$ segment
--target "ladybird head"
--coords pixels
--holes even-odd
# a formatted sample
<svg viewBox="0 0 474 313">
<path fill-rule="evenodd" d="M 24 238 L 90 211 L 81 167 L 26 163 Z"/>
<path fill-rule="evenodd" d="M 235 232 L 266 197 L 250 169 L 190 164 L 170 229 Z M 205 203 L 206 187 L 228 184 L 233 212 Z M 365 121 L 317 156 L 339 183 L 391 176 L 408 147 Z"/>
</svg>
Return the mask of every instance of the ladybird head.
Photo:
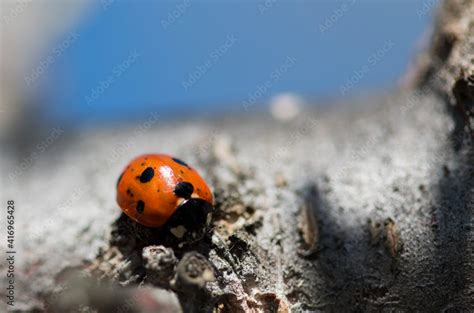
<svg viewBox="0 0 474 313">
<path fill-rule="evenodd" d="M 131 161 L 120 176 L 117 185 L 117 202 L 124 213 L 137 223 L 150 227 L 158 227 L 166 229 L 178 239 L 192 239 L 201 237 L 202 229 L 206 229 L 212 216 L 214 197 L 208 185 L 195 169 L 191 168 L 188 164 L 181 160 L 167 155 L 157 154 L 146 154 Z"/>
<path fill-rule="evenodd" d="M 184 242 L 193 242 L 202 239 L 210 225 L 213 211 L 213 206 L 208 202 L 202 199 L 190 199 L 184 201 L 177 209 L 167 222 L 165 226 L 174 237 Z"/>
</svg>

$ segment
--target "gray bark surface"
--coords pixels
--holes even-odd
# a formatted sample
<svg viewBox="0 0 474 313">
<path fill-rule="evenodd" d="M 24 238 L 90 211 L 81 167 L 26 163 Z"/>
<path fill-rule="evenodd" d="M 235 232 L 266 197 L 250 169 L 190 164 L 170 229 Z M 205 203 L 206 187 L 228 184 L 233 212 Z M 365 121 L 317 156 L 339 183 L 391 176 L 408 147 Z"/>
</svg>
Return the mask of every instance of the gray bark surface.
<svg viewBox="0 0 474 313">
<path fill-rule="evenodd" d="M 473 92 L 473 1 L 449 1 L 441 7 L 430 49 L 419 58 L 410 88 L 330 106 L 311 106 L 290 122 L 281 122 L 262 112 L 235 117 L 171 123 L 153 115 L 139 128 L 95 129 L 62 136 L 31 166 L 3 184 L 3 197 L 16 200 L 17 256 L 17 309 L 55 311 L 90 310 L 76 307 L 80 303 L 98 312 L 153 312 L 165 305 L 168 312 L 282 312 L 323 311 L 334 312 L 423 311 L 466 312 L 474 310 L 473 287 L 473 227 L 474 193 L 472 135 Z M 124 217 L 115 202 L 115 182 L 124 166 L 132 157 L 147 152 L 164 152 L 178 156 L 198 169 L 213 188 L 216 198 L 216 209 L 211 230 L 201 241 L 181 247 L 166 243 L 166 236 L 134 224 Z M 10 173 L 17 165 L 14 154 L 2 154 L 0 162 L 1 173 Z M 456 34 L 456 39 L 448 39 L 447 30 Z M 154 303 L 146 307 L 144 298 Z"/>
</svg>

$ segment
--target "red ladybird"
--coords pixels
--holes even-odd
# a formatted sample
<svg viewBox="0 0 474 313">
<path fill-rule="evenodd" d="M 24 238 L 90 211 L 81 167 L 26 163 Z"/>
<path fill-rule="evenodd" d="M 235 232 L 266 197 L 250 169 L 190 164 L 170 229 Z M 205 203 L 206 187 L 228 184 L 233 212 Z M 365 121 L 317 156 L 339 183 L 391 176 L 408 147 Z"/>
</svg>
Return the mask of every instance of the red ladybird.
<svg viewBox="0 0 474 313">
<path fill-rule="evenodd" d="M 208 225 L 210 222 L 214 197 L 209 187 L 197 171 L 181 160 L 168 155 L 160 154 L 146 154 L 136 158 L 129 163 L 119 178 L 117 184 L 117 202 L 125 214 L 138 223 L 150 227 L 160 227 L 166 224 L 174 235 L 180 239 L 191 228 L 204 223 Z"/>
</svg>

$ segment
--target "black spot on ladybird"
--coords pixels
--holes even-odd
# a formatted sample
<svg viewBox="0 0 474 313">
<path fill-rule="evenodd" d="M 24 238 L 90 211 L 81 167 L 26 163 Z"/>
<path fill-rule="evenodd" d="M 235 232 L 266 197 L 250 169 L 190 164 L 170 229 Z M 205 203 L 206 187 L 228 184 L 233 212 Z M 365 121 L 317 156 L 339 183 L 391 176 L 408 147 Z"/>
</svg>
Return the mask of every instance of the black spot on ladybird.
<svg viewBox="0 0 474 313">
<path fill-rule="evenodd" d="M 122 178 L 124 174 L 123 172 L 119 177 L 117 181 L 116 185 L 117 189 L 119 185 Z"/>
<path fill-rule="evenodd" d="M 139 165 L 144 166 L 146 164 L 143 162 Z"/>
<path fill-rule="evenodd" d="M 140 182 L 143 183 L 149 182 L 154 176 L 154 172 L 153 168 L 149 167 L 147 167 L 142 173 L 140 177 Z"/>
<path fill-rule="evenodd" d="M 183 161 L 177 158 L 172 158 L 173 161 L 179 164 L 189 168 L 189 165 Z"/>
<path fill-rule="evenodd" d="M 189 199 L 191 196 L 194 190 L 194 188 L 192 184 L 188 182 L 181 182 L 177 184 L 174 190 L 175 195 L 181 198 Z"/>
<path fill-rule="evenodd" d="M 142 200 L 138 200 L 137 203 L 136 210 L 138 213 L 142 213 L 144 212 L 145 204 Z"/>
</svg>

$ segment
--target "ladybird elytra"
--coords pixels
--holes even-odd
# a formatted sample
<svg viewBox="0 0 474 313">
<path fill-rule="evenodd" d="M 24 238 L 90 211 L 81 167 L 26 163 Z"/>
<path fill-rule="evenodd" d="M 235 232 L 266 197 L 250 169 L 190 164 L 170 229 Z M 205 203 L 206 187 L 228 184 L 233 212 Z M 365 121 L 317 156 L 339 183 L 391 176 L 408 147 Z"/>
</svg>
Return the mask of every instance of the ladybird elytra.
<svg viewBox="0 0 474 313">
<path fill-rule="evenodd" d="M 177 210 L 192 199 L 192 204 L 203 202 L 212 206 L 214 202 L 214 197 L 210 188 L 196 170 L 180 159 L 164 154 L 145 154 L 134 159 L 127 165 L 117 181 L 117 202 L 124 213 L 137 223 L 150 227 L 162 227 Z"/>
</svg>

